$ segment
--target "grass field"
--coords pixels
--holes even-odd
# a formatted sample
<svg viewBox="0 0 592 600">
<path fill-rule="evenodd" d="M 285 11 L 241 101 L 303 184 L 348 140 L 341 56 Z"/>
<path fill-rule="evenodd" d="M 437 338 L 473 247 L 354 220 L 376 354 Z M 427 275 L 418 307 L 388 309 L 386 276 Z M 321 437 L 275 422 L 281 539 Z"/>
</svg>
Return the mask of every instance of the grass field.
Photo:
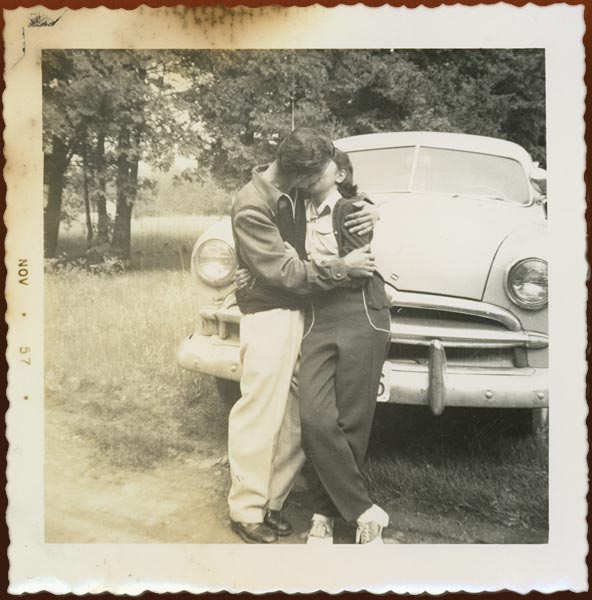
<svg viewBox="0 0 592 600">
<path fill-rule="evenodd" d="M 226 429 L 228 407 L 218 400 L 212 380 L 183 370 L 175 365 L 175 350 L 179 342 L 193 330 L 195 310 L 187 261 L 159 255 L 155 248 L 187 244 L 188 249 L 207 221 L 194 222 L 174 238 L 175 228 L 146 231 L 134 241 L 134 247 L 152 258 L 141 267 L 122 274 L 99 276 L 80 271 L 46 274 L 46 408 L 66 411 L 78 434 L 94 446 L 98 458 L 109 465 L 146 471 L 190 454 L 200 438 Z M 369 488 L 379 502 L 394 502 L 402 508 L 462 514 L 509 526 L 545 528 L 547 524 L 548 483 L 546 439 L 523 438 L 512 434 L 507 415 L 486 411 L 458 411 L 447 409 L 439 419 L 420 409 L 379 405 L 366 473 Z M 73 237 L 64 239 L 61 249 L 72 251 L 83 245 Z"/>
<path fill-rule="evenodd" d="M 146 219 L 133 225 L 134 270 L 118 275 L 95 275 L 79 269 L 45 275 L 46 404 L 57 404 L 63 409 L 76 415 L 80 433 L 94 442 L 100 453 L 113 464 L 143 469 L 192 449 L 192 437 L 205 433 L 211 425 L 207 419 L 225 419 L 224 408 L 217 403 L 203 401 L 216 393 L 210 379 L 197 377 L 175 365 L 175 350 L 181 339 L 194 331 L 196 309 L 192 301 L 189 257 L 193 243 L 214 218 L 178 218 L 174 236 L 172 219 L 157 223 L 155 219 Z M 73 230 L 60 240 L 60 251 L 74 257 L 84 250 L 84 242 Z M 179 247 L 187 250 L 182 260 L 178 252 Z"/>
</svg>

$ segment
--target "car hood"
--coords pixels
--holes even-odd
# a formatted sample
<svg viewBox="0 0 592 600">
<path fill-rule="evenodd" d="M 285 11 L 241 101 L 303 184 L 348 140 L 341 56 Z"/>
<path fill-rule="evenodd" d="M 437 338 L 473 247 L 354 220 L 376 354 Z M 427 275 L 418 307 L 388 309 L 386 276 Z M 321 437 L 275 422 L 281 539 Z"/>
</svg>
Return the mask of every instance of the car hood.
<svg viewBox="0 0 592 600">
<path fill-rule="evenodd" d="M 537 218 L 538 206 L 524 206 L 498 200 L 458 197 L 440 194 L 436 195 L 406 193 L 394 195 L 371 195 L 379 207 L 381 218 L 376 227 L 373 246 L 380 272 L 387 283 L 402 291 L 421 292 L 481 300 L 491 264 L 502 241 L 513 231 L 525 223 Z"/>
</svg>

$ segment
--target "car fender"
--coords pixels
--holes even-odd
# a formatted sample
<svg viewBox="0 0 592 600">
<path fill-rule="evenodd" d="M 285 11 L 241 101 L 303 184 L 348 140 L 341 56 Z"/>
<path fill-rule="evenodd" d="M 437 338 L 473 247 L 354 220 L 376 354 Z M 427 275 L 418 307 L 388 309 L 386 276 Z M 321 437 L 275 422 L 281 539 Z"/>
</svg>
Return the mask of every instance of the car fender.
<svg viewBox="0 0 592 600">
<path fill-rule="evenodd" d="M 527 310 L 518 306 L 510 299 L 506 290 L 506 284 L 508 272 L 517 261 L 528 258 L 540 258 L 548 261 L 548 230 L 546 221 L 521 226 L 503 240 L 494 258 L 486 284 L 482 301 L 506 308 L 512 312 L 520 321 L 524 330 L 548 334 L 548 306 L 538 310 Z M 547 348 L 536 350 L 528 350 L 528 358 L 530 366 L 547 367 Z"/>
</svg>

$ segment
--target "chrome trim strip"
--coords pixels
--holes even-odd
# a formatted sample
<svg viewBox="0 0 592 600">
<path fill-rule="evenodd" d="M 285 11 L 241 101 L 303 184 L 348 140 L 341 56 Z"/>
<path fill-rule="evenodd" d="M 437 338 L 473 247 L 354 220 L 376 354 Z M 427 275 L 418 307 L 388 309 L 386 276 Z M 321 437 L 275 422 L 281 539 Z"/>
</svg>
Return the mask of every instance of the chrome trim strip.
<svg viewBox="0 0 592 600">
<path fill-rule="evenodd" d="M 534 349 L 540 349 L 548 347 L 549 344 L 548 339 L 548 335 L 538 332 L 527 331 L 526 333 L 529 337 L 527 347 Z"/>
<path fill-rule="evenodd" d="M 517 332 L 523 330 L 519 319 L 506 309 L 498 306 L 479 301 L 467 299 L 399 291 L 387 282 L 386 292 L 392 307 L 404 307 L 460 313 L 483 317 L 499 322 L 509 330 Z"/>
<path fill-rule="evenodd" d="M 506 376 L 527 377 L 532 375 L 537 371 L 541 371 L 545 369 L 530 367 L 516 368 L 518 367 L 486 366 L 481 365 L 475 366 L 467 366 L 448 363 L 446 372 L 451 374 L 477 376 Z M 392 372 L 402 373 L 404 372 L 428 374 L 428 370 L 427 361 L 421 362 L 408 360 L 392 359 L 387 359 L 386 363 L 390 365 Z"/>
<path fill-rule="evenodd" d="M 548 336 L 535 332 L 523 332 L 499 331 L 477 328 L 457 328 L 418 323 L 411 324 L 397 322 L 395 317 L 391 323 L 391 342 L 400 344 L 430 346 L 434 340 L 440 340 L 443 346 L 451 348 L 509 348 L 522 346 L 532 348 L 543 348 L 548 346 Z"/>
</svg>

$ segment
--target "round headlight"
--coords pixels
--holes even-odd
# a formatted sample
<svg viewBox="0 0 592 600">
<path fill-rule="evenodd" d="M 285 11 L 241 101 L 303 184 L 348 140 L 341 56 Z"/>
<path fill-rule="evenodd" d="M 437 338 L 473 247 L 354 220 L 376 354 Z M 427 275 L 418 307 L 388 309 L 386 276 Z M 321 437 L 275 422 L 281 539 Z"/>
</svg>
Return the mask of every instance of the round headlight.
<svg viewBox="0 0 592 600">
<path fill-rule="evenodd" d="M 518 261 L 510 268 L 507 278 L 507 292 L 511 300 L 521 308 L 529 310 L 535 310 L 540 309 L 546 306 L 548 302 L 548 268 L 546 260 L 535 258 L 529 258 Z"/>
<path fill-rule="evenodd" d="M 210 239 L 202 243 L 197 250 L 195 257 L 195 267 L 197 275 L 208 284 L 221 287 L 231 282 L 235 273 L 236 265 L 235 251 L 225 242 L 218 239 Z"/>
</svg>

